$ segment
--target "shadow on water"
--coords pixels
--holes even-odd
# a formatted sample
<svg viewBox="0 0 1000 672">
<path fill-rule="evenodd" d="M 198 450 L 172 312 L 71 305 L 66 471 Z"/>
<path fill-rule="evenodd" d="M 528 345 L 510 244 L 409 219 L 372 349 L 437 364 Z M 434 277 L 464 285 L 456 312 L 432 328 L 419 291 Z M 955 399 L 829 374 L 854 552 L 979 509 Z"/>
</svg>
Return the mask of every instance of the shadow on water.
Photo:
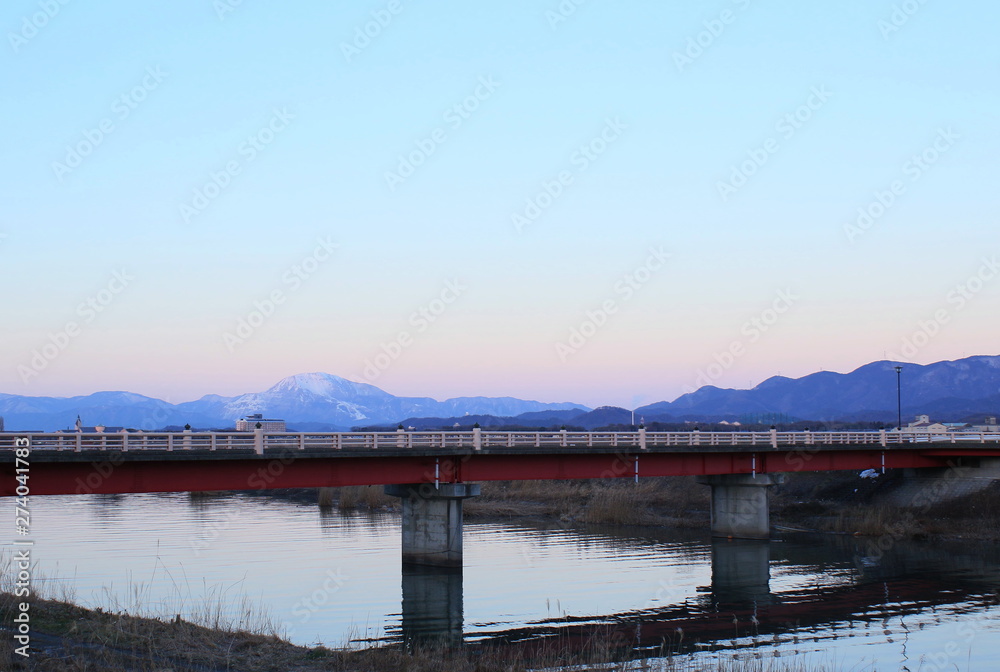
<svg viewBox="0 0 1000 672">
<path fill-rule="evenodd" d="M 1000 603 L 1000 546 L 993 544 L 973 545 L 958 543 L 933 545 L 885 538 L 862 538 L 819 535 L 788 535 L 772 541 L 710 539 L 692 533 L 689 543 L 675 531 L 617 532 L 615 542 L 626 548 L 635 542 L 671 541 L 691 544 L 691 555 L 705 562 L 710 548 L 711 585 L 698 587 L 695 596 L 677 586 L 661 585 L 656 606 L 619 613 L 596 615 L 567 615 L 535 621 L 516 628 L 478 633 L 464 642 L 468 648 L 491 646 L 519 649 L 518 654 L 528 659 L 549 653 L 555 648 L 582 650 L 600 639 L 610 655 L 630 657 L 653 656 L 739 648 L 786 637 L 835 637 L 847 628 L 881 627 L 887 620 L 949 605 L 952 617 L 982 613 Z M 463 598 L 462 573 L 409 566 L 402 571 L 402 620 L 400 630 L 388 632 L 390 642 L 463 645 Z M 820 577 L 811 583 L 801 581 L 803 574 Z M 612 532 L 606 528 L 594 534 L 606 535 Z"/>
</svg>

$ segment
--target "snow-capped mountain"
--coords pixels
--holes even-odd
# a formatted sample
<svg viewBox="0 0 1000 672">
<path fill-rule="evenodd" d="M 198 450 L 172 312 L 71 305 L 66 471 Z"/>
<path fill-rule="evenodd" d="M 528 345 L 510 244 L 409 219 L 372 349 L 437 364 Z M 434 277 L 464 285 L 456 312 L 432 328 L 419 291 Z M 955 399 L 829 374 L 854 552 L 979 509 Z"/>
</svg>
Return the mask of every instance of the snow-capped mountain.
<svg viewBox="0 0 1000 672">
<path fill-rule="evenodd" d="M 126 392 L 99 392 L 86 396 L 67 398 L 33 397 L 0 394 L 0 416 L 4 416 L 7 430 L 28 430 L 49 431 L 71 427 L 78 413 L 86 426 L 98 424 L 153 429 L 189 423 L 196 428 L 231 427 L 237 418 L 254 412 L 286 420 L 290 426 L 312 429 L 348 429 L 353 426 L 396 422 L 407 417 L 475 414 L 512 415 L 530 411 L 587 409 L 584 405 L 569 403 L 547 403 L 510 398 L 468 397 L 438 401 L 428 397 L 398 397 L 370 384 L 354 382 L 328 373 L 306 373 L 285 378 L 267 390 L 230 397 L 207 395 L 198 400 L 174 405 L 163 401 Z"/>
<path fill-rule="evenodd" d="M 363 424 L 393 422 L 403 418 L 427 415 L 495 414 L 516 414 L 528 411 L 582 409 L 583 405 L 568 403 L 546 403 L 509 398 L 472 397 L 451 399 L 441 402 L 428 397 L 398 397 L 370 384 L 354 382 L 328 373 L 306 373 L 285 378 L 267 390 L 228 398 L 212 395 L 177 406 L 195 414 L 234 419 L 249 413 L 262 413 L 294 423 L 325 423 L 341 427 Z"/>
</svg>

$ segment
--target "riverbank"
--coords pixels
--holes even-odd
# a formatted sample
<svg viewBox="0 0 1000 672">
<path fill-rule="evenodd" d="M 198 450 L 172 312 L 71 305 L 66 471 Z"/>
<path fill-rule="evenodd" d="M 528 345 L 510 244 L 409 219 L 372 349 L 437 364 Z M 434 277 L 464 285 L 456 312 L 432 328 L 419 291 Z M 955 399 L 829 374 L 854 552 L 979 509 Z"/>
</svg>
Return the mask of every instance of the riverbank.
<svg viewBox="0 0 1000 672">
<path fill-rule="evenodd" d="M 891 535 L 897 538 L 956 538 L 1000 541 L 1000 481 L 981 491 L 935 503 L 918 497 L 908 506 L 898 504 L 892 495 L 905 485 L 901 474 L 875 475 L 864 479 L 855 472 L 788 473 L 783 484 L 772 489 L 770 507 L 773 527 L 827 533 L 876 536 Z M 563 526 L 582 526 L 590 524 L 663 527 L 707 530 L 710 525 L 710 488 L 697 483 L 694 477 L 646 478 L 636 483 L 629 479 L 562 481 L 482 482 L 482 495 L 464 501 L 464 515 L 468 521 L 481 522 L 521 520 Z M 379 486 L 359 486 L 348 488 L 330 488 L 298 493 L 296 498 L 346 510 L 396 511 L 399 500 L 385 495 Z"/>
<path fill-rule="evenodd" d="M 56 600 L 33 598 L 31 604 L 32 627 L 30 657 L 25 659 L 15 654 L 11 636 L 0 637 L 0 660 L 11 661 L 11 666 L 3 668 L 41 672 L 262 672 L 525 672 L 532 670 L 600 670 L 604 672 L 653 669 L 649 660 L 632 660 L 627 642 L 613 636 L 592 638 L 582 649 L 577 641 L 563 644 L 556 638 L 538 655 L 527 661 L 519 648 L 473 646 L 461 648 L 392 646 L 353 651 L 296 646 L 271 633 L 206 627 L 177 618 L 163 620 L 88 609 Z M 763 661 L 749 653 L 744 660 L 731 660 L 709 667 L 694 664 L 687 658 L 670 659 L 669 652 L 657 658 L 655 669 L 661 672 L 825 672 L 826 667 L 779 660 Z M 15 610 L 15 597 L 8 592 L 0 592 L 0 623 L 11 623 Z"/>
<path fill-rule="evenodd" d="M 87 671 L 93 670 L 165 672 L 235 670 L 445 670 L 494 670 L 563 669 L 572 664 L 579 670 L 643 669 L 643 661 L 629 661 L 628 647 L 618 647 L 612 634 L 590 636 L 583 651 L 579 640 L 561 646 L 558 634 L 542 640 L 552 647 L 537 659 L 522 660 L 523 648 L 484 648 L 472 642 L 463 649 L 405 648 L 400 643 L 362 651 L 342 651 L 296 646 L 280 639 L 284 633 L 263 615 L 265 609 L 237 602 L 239 609 L 215 609 L 212 604 L 178 607 L 186 620 L 177 619 L 172 606 L 155 606 L 183 601 L 151 602 L 147 596 L 126 605 L 129 612 L 157 618 L 133 618 L 118 601 L 87 603 L 105 608 L 89 611 L 72 605 L 74 593 L 59 593 L 59 583 L 42 577 L 38 583 L 60 599 L 32 601 L 33 661 L 25 669 Z M 468 517 L 474 521 L 540 521 L 544 527 L 569 529 L 601 524 L 642 527 L 686 527 L 707 535 L 709 489 L 688 478 L 642 480 L 638 485 L 628 479 L 609 481 L 487 483 L 482 496 L 469 501 Z M 877 503 L 893 486 L 892 477 L 861 478 L 856 474 L 796 474 L 772 494 L 772 519 L 776 525 L 855 535 L 864 522 L 866 533 L 899 539 L 911 536 L 985 536 L 995 533 L 1000 517 L 1000 486 L 940 505 L 899 508 Z M 326 492 L 324 519 L 339 518 L 335 506 L 388 513 L 399 502 L 384 495 L 379 487 Z M 709 669 L 741 672 L 815 670 L 815 665 L 772 667 L 727 665 Z M 0 628 L 13 622 L 12 597 L 0 597 Z M 281 494 L 315 508 L 319 494 L 315 490 Z M 0 640 L 0 660 L 14 660 L 10 634 Z M 694 672 L 686 658 L 677 657 L 675 667 L 654 667 L 663 671 Z M 238 622 L 219 622 L 220 612 L 236 613 Z M 197 499 L 246 497 L 230 493 L 218 493 Z M 9 570 L 0 575 L 11 589 Z M 873 535 L 871 543 L 881 544 L 886 540 Z M 662 653 L 651 648 L 647 655 L 655 658 Z M 208 599 L 223 599 L 221 592 Z"/>
</svg>

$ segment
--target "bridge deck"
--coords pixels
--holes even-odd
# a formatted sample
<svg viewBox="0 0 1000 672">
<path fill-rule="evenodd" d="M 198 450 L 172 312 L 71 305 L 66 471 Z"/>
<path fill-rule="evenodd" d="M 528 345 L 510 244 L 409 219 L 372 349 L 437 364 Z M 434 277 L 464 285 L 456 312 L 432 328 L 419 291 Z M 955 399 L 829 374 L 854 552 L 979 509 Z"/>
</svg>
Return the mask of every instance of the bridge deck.
<svg viewBox="0 0 1000 672">
<path fill-rule="evenodd" d="M 1000 457 L 1000 434 L 916 434 L 889 432 L 620 432 L 473 432 L 308 433 L 278 433 L 0 434 L 0 495 L 15 495 L 22 484 L 32 495 L 229 490 L 503 480 L 566 479 L 765 473 L 919 467 L 945 467 L 967 458 Z M 30 450 L 17 452 L 17 445 L 30 444 Z M 23 484 L 16 479 L 18 473 L 29 475 Z"/>
</svg>

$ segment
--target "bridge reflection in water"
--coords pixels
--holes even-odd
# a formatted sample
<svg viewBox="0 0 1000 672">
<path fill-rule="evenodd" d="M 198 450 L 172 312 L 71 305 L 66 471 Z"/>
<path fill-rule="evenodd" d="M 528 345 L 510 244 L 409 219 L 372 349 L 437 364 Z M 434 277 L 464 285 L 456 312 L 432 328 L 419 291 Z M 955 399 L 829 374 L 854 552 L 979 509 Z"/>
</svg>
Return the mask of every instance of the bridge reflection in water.
<svg viewBox="0 0 1000 672">
<path fill-rule="evenodd" d="M 425 644 L 477 647 L 488 646 L 514 647 L 528 659 L 559 648 L 581 651 L 594 641 L 603 640 L 614 655 L 631 657 L 737 648 L 759 643 L 774 644 L 782 637 L 793 640 L 798 636 L 835 638 L 838 630 L 874 624 L 882 629 L 887 620 L 950 604 L 957 616 L 975 614 L 1000 604 L 1000 549 L 972 548 L 909 548 L 899 555 L 878 545 L 885 540 L 795 535 L 794 545 L 778 541 L 713 539 L 711 543 L 712 585 L 697 589 L 701 597 L 686 597 L 678 603 L 607 615 L 570 615 L 546 619 L 515 629 L 476 633 L 475 641 L 463 642 L 463 578 L 461 569 L 445 569 L 406 565 L 402 577 L 402 631 L 388 634 L 410 646 Z M 788 586 L 777 592 L 772 591 L 772 568 L 793 567 L 832 572 L 839 577 L 823 586 Z M 653 585 L 649 591 L 670 600 L 672 592 Z"/>
</svg>

